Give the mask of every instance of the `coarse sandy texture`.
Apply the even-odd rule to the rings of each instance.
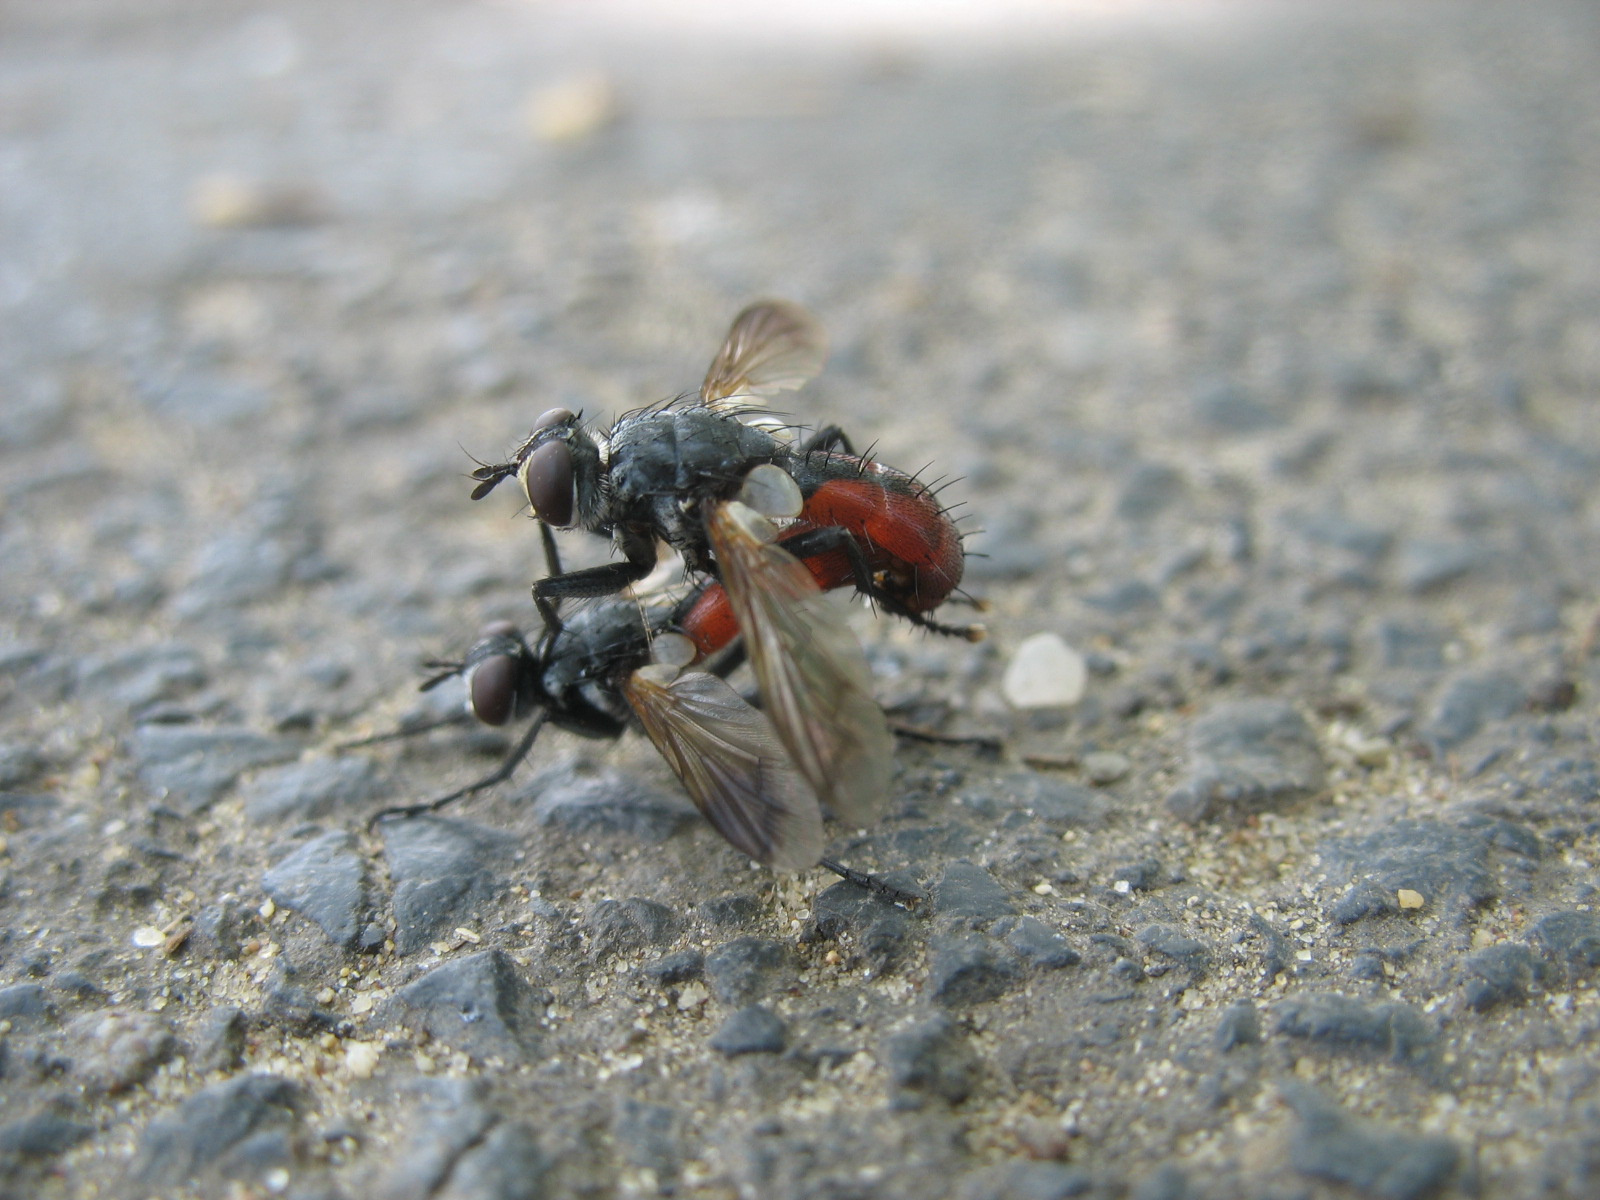
[[[275,4],[16,0],[0,30],[0,1186],[11,1196],[754,1197],[1576,1197],[1600,1194],[1596,684],[1600,350],[1600,33],[1592,4],[1175,7],[998,37],[721,37],[532,3]],[[734,311],[774,293],[806,303],[835,340],[828,371],[788,405],[801,422],[837,421],[889,463],[956,476],[992,640],[976,648],[854,613],[885,705],[915,722],[1003,736],[1005,752],[901,745],[890,817],[869,832],[834,830],[837,856],[931,892],[916,915],[828,878],[756,871],[697,820],[649,744],[547,736],[514,782],[439,818],[366,829],[376,808],[433,797],[489,768],[506,743],[460,727],[340,755],[335,746],[460,699],[415,696],[417,661],[459,652],[486,619],[529,621],[539,542],[507,492],[471,504],[468,454],[494,460],[554,403],[604,418],[693,386]],[[1086,694],[1070,712],[1011,713],[999,685],[1014,646],[1051,631],[1086,659]],[[572,536],[572,562],[603,562],[606,547]]]

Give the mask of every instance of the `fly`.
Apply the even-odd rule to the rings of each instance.
[[[979,627],[943,625],[928,615],[959,589],[964,563],[960,532],[932,489],[912,476],[855,453],[844,431],[831,425],[798,443],[740,419],[758,400],[799,386],[821,371],[826,339],[814,318],[796,304],[763,300],[737,315],[697,394],[628,414],[603,433],[587,427],[568,409],[547,410],[506,462],[478,467],[473,499],[485,496],[504,479],[515,476],[545,534],[546,553],[557,566],[532,589],[547,626],[558,625],[555,606],[559,599],[611,595],[646,577],[655,566],[660,541],[680,552],[689,571],[717,576],[721,570],[708,526],[716,506],[736,496],[754,467],[774,464],[796,482],[801,494],[795,554],[809,562],[829,555],[824,587],[850,582],[886,610],[937,632],[978,639]],[[563,574],[547,532],[574,527],[611,538],[623,560]]]
[[[679,604],[647,606],[619,597],[581,609],[531,644],[507,623],[490,626],[465,657],[427,685],[460,673],[466,680],[471,711],[494,726],[530,714],[534,720],[514,751],[494,774],[430,803],[382,811],[373,820],[432,811],[508,777],[547,722],[590,737],[617,737],[633,722],[642,727],[711,825],[738,850],[780,871],[823,865],[850,878],[860,874],[823,859],[822,807],[855,826],[873,823],[886,805],[893,750],[887,722],[871,694],[870,674],[860,648],[839,611],[824,602],[823,589],[810,566],[785,549],[769,516],[799,511],[799,490],[783,472],[771,467],[754,471],[737,498],[709,507],[706,536],[723,570],[723,583],[707,582]],[[751,707],[720,675],[735,665],[724,655],[741,633],[763,700],[763,711]]]

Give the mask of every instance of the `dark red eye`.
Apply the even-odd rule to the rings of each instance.
[[[563,441],[550,441],[540,446],[527,456],[521,467],[521,480],[534,515],[547,524],[559,528],[571,527],[575,505],[573,457],[569,446]]]
[[[565,408],[557,407],[546,411],[540,415],[532,427],[534,432],[559,424],[568,423],[574,420],[574,414]]]
[[[468,685],[469,699],[474,716],[483,723],[493,726],[503,725],[515,715],[517,667],[512,655],[491,655],[472,669]]]

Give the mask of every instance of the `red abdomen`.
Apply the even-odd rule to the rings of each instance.
[[[739,636],[739,628],[725,589],[719,583],[709,583],[680,619],[679,628],[693,641],[703,658],[723,649]],[[823,591],[854,584],[854,574],[847,555],[841,551],[832,551],[801,560]]]
[[[910,612],[927,613],[942,604],[961,582],[964,564],[960,535],[932,492],[910,477],[878,463],[846,460],[856,466],[849,474],[826,479],[806,496],[802,519],[814,525],[842,527],[855,535],[880,587]]]
[[[851,533],[879,592],[907,613],[927,613],[940,606],[959,585],[964,565],[960,534],[932,492],[915,479],[882,464],[836,453],[817,453],[795,463],[792,470],[806,497],[801,517],[782,531],[780,545],[816,527],[837,527]],[[740,635],[725,589],[711,583],[682,616],[679,626],[704,656],[719,652]],[[850,557],[844,550],[831,550],[801,559],[823,591],[857,584]]]

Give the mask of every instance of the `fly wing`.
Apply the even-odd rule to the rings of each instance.
[[[785,301],[762,301],[745,308],[735,319],[722,346],[710,366],[700,391],[702,400],[713,407],[733,408],[748,400],[799,387],[821,371],[826,355],[826,337],[817,321],[801,307]]]
[[[726,681],[704,672],[690,671],[674,675],[677,668],[653,664],[634,672],[624,685],[624,693],[645,730],[710,824],[738,850],[777,870],[799,870],[816,865],[824,846],[820,812],[815,794],[791,765],[767,718],[744,701]]]
[[[764,708],[799,772],[836,817],[859,826],[877,819],[887,802],[892,761],[892,740],[882,711],[872,696],[870,673],[858,642],[804,565],[772,541],[774,526],[747,506],[735,501],[712,507],[708,520],[710,539],[759,684]]]

